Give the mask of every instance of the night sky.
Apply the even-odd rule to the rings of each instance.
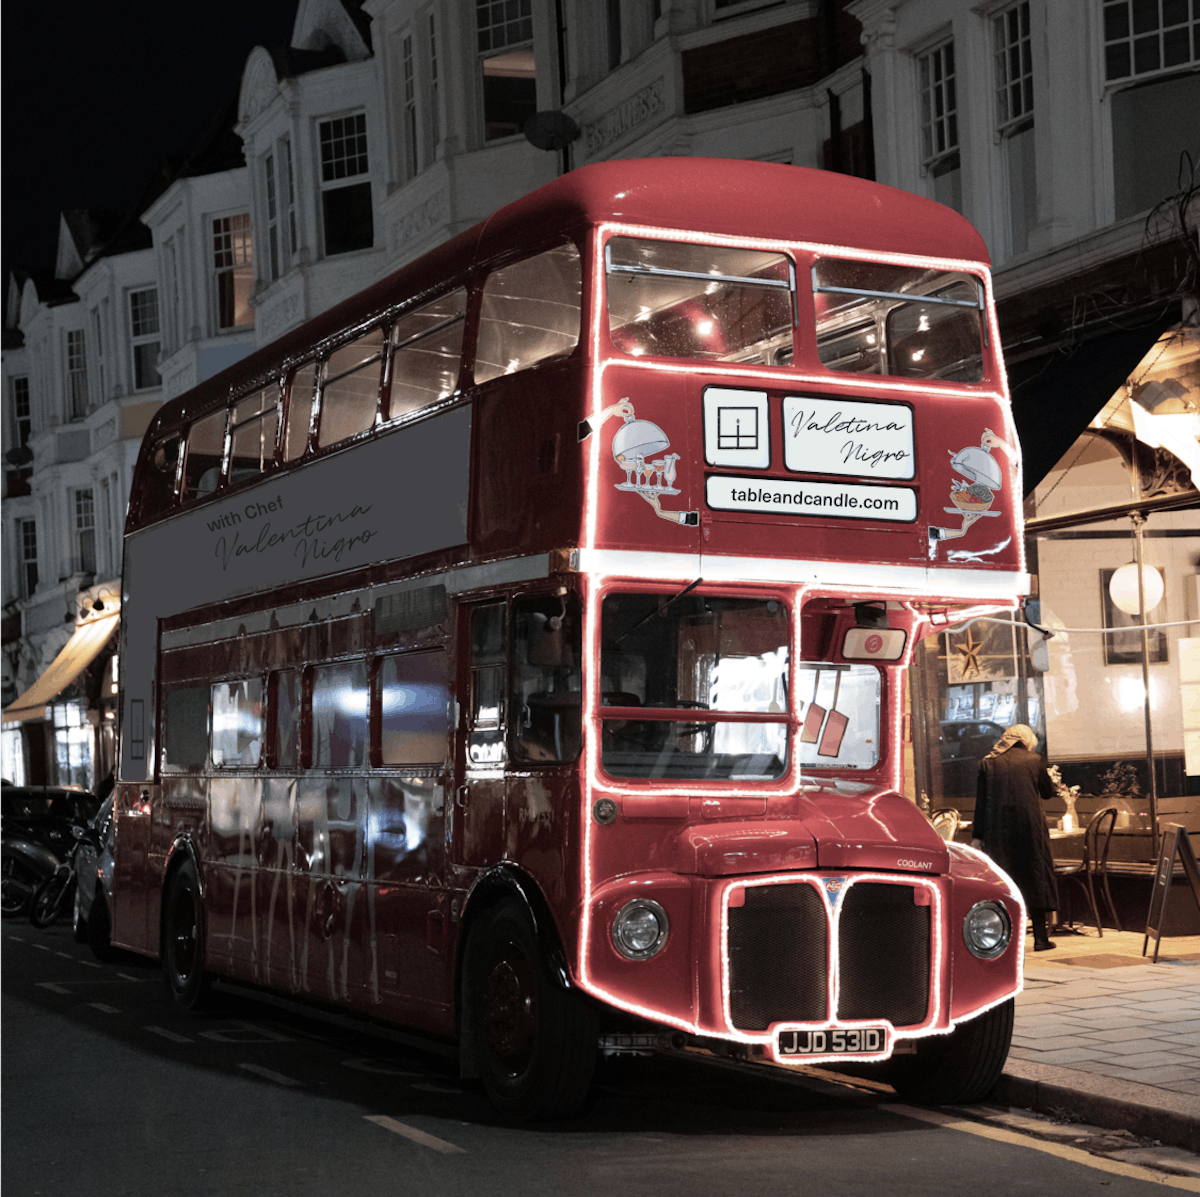
[[[247,56],[255,46],[287,44],[300,0],[110,0],[106,3],[78,0],[26,0],[4,5],[2,32],[3,168],[2,240],[4,279],[16,265],[54,265],[60,210],[76,208],[127,210],[136,203],[159,160],[191,151],[225,102],[236,93]]]

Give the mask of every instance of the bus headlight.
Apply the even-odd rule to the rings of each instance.
[[[979,959],[992,959],[1002,954],[1010,941],[1012,932],[1011,922],[1003,904],[989,900],[976,903],[964,918],[963,937],[967,947]]]
[[[658,954],[666,942],[669,931],[669,922],[665,910],[655,901],[644,898],[637,898],[627,903],[616,915],[612,929],[612,936],[615,947],[625,957],[632,960],[646,960]]]

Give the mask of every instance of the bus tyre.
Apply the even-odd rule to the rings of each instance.
[[[590,1089],[598,1048],[598,1025],[593,1011],[576,991],[565,989],[551,972],[526,910],[516,901],[506,900],[484,912],[470,934],[464,957],[464,1020],[468,1020],[479,1073],[489,1100],[506,1117],[521,1120],[572,1116],[581,1108]]]
[[[970,1104],[981,1100],[988,1095],[998,1081],[1008,1054],[1013,1030],[1014,999],[1009,1000],[960,1025],[949,1035],[931,1037],[918,1041],[916,1055],[899,1057],[888,1063],[884,1078],[901,1097],[919,1104]]]
[[[197,1010],[206,1005],[210,994],[210,978],[205,971],[206,956],[202,899],[198,875],[194,864],[189,859],[172,876],[167,887],[163,918],[163,944],[162,955],[165,984],[174,1001],[185,1010]]]

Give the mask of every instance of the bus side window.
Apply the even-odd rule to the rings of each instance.
[[[150,454],[149,466],[144,479],[141,504],[141,518],[156,518],[171,507],[174,503],[180,448],[180,437],[176,434],[163,439],[156,444]]]
[[[380,758],[382,764],[441,764],[448,759],[451,727],[449,688],[448,657],[444,649],[430,652],[409,653],[381,658],[378,674],[381,719]]]
[[[313,672],[312,697],[312,765],[316,768],[362,768],[368,764],[369,725],[369,695],[367,662],[360,659],[316,667]]]
[[[278,405],[279,387],[274,383],[238,401],[234,406],[231,421],[231,451],[228,478],[231,485],[256,478],[274,464],[279,418]]]
[[[506,607],[502,602],[475,609],[472,614],[471,633],[471,700],[468,742],[468,759],[471,764],[498,764],[505,760],[505,712],[504,708],[506,647]]]
[[[284,460],[290,462],[300,458],[304,453],[308,445],[317,371],[316,362],[306,362],[294,371],[288,390],[287,417],[284,445]]]
[[[183,482],[181,498],[185,501],[210,495],[216,491],[219,480],[224,446],[224,439],[227,411],[223,409],[197,421],[189,429],[186,440]]]
[[[200,768],[206,763],[209,743],[209,708],[210,692],[208,686],[175,688],[165,691],[162,714],[162,764],[172,771]]]
[[[514,758],[532,762],[558,762],[575,760],[581,748],[582,677],[581,668],[582,628],[581,607],[577,596],[549,595],[520,599],[513,604],[512,700],[514,716]]]
[[[272,767],[279,770],[295,770],[301,767],[300,743],[302,676],[299,670],[282,670],[272,674],[269,680],[272,728],[273,734],[270,757]]]
[[[430,405],[453,393],[457,386],[460,366],[467,296],[465,289],[460,288],[399,317],[391,332],[392,358],[390,384],[389,419],[395,419]]]
[[[580,334],[582,282],[580,256],[574,244],[569,243],[495,271],[484,282],[474,372],[476,383],[524,370],[546,359],[568,356],[577,346]]]
[[[384,345],[382,328],[376,328],[333,352],[323,367],[319,415],[318,447],[327,447],[374,427],[378,406]]]
[[[250,678],[234,681],[218,683],[212,686],[211,697],[212,727],[212,760],[215,767],[253,767],[258,765],[262,757],[263,723],[262,678]]]

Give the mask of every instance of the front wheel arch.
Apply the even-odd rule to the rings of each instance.
[[[482,910],[467,931],[463,955],[460,1011],[461,1029],[472,1056],[471,1062],[492,1104],[501,1114],[517,1120],[572,1116],[582,1106],[590,1090],[598,1052],[599,1021],[591,1003],[580,991],[562,984],[544,950],[527,906],[514,897],[506,897]]]

